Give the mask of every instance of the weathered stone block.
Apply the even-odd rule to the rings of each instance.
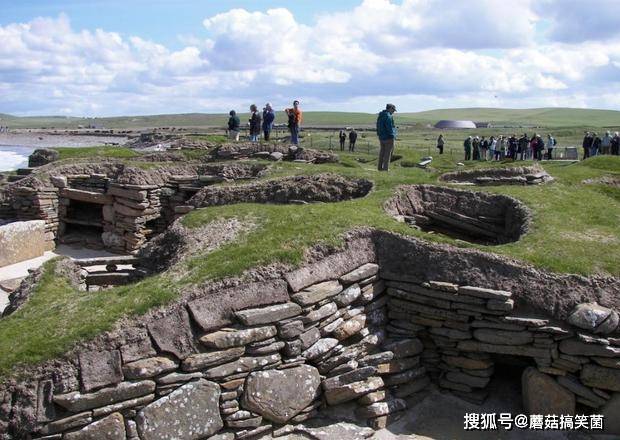
[[[220,387],[216,383],[202,379],[186,384],[164,397],[150,404],[140,411],[136,419],[138,431],[141,439],[146,440],[165,440],[184,439],[191,440],[204,438],[213,435],[223,427],[223,422],[220,415],[219,405]]]
[[[597,388],[619,392],[620,392],[620,369],[602,367],[594,364],[586,364],[581,371],[580,380],[586,385]]]
[[[558,384],[552,377],[538,371],[535,367],[527,367],[522,374],[522,389],[523,403],[525,410],[528,414],[542,414],[573,415],[575,412],[575,398],[574,394]]]
[[[533,333],[526,331],[516,332],[492,329],[476,329],[473,333],[474,338],[482,342],[494,344],[507,345],[526,345],[532,343],[534,339]]]
[[[304,307],[310,306],[319,302],[327,298],[333,297],[342,291],[342,285],[336,281],[328,281],[311,286],[304,289],[300,292],[291,296],[292,300]]]
[[[42,256],[47,249],[45,233],[45,220],[32,220],[13,222],[0,226],[0,267],[1,267]]]
[[[381,388],[385,385],[383,381],[380,377],[371,377],[365,380],[348,384],[325,391],[325,396],[328,404],[335,405],[359,398],[364,395]]]
[[[276,335],[277,331],[275,326],[265,326],[263,327],[259,327],[237,330],[223,330],[208,334],[200,338],[201,343],[208,347],[222,349],[233,347],[243,346],[253,342],[260,341],[270,338]]]
[[[277,423],[285,423],[306,408],[320,393],[320,375],[316,368],[306,365],[282,370],[271,370],[251,373],[245,381],[242,403],[244,407],[261,415],[265,418]]]
[[[150,334],[160,351],[165,353],[169,353],[182,360],[196,351],[193,341],[193,336],[190,325],[189,317],[185,309],[179,308],[167,316],[153,320],[147,326]]]
[[[231,361],[240,357],[245,353],[245,347],[235,347],[225,350],[193,354],[184,359],[182,365],[182,369],[189,372],[196,371],[215,366]]]
[[[379,266],[374,263],[367,263],[352,271],[348,273],[341,276],[340,281],[345,284],[351,284],[362,280],[370,277],[377,274],[379,270]]]
[[[100,390],[93,393],[84,394],[75,392],[54,396],[54,402],[72,412],[78,412],[107,405],[129,399],[146,395],[154,392],[156,384],[152,381],[148,380],[137,382],[123,382],[114,387],[106,388]]]
[[[235,312],[235,314],[242,323],[246,325],[258,325],[272,323],[292,317],[301,313],[302,311],[301,307],[295,303],[284,303],[258,308],[248,309]]]
[[[121,367],[121,358],[118,350],[110,351],[90,351],[82,352],[78,355],[81,373],[81,382],[83,390],[87,392],[109,385],[120,383],[123,379],[123,375]]]
[[[67,440],[126,440],[126,434],[123,416],[119,413],[115,413],[96,421],[77,431],[66,433],[63,438]]]
[[[144,379],[156,376],[168,372],[176,370],[178,366],[177,362],[165,357],[153,357],[151,358],[144,359],[125,364],[123,367],[123,373],[127,379]]]

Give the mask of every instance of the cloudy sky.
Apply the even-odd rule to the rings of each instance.
[[[335,0],[192,1],[128,0],[88,1],[2,0],[0,19],[0,112],[22,115],[60,114],[82,116],[102,116],[190,112],[221,112],[269,101],[279,108],[298,98],[306,110],[376,111],[388,101],[394,101],[402,112],[437,108],[482,106],[524,108],[550,106],[620,109],[620,0]]]

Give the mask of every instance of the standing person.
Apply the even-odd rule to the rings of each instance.
[[[236,114],[236,110],[231,110],[229,113],[230,116],[228,122],[228,136],[229,140],[239,141],[240,119]]]
[[[479,152],[480,140],[478,136],[475,136],[472,142],[472,148],[473,158],[472,158],[474,161],[479,160]]]
[[[345,148],[346,134],[344,130],[340,130],[339,135],[340,151],[344,151]]]
[[[495,160],[498,161],[504,158],[505,157],[506,145],[506,140],[504,136],[500,135],[499,139],[498,144],[495,151]]]
[[[355,145],[357,138],[358,135],[354,128],[352,129],[349,134],[349,152],[355,152]]]
[[[542,161],[543,159],[543,154],[545,147],[545,143],[541,136],[537,134],[536,137],[536,148],[535,152],[537,160]]]
[[[552,160],[552,156],[553,150],[556,144],[556,141],[554,137],[553,138],[551,134],[548,134],[547,137],[546,148],[547,146],[547,160]]]
[[[484,161],[488,160],[487,159],[487,155],[489,147],[489,141],[483,136],[482,136],[479,149],[480,149],[479,156],[479,160]]]
[[[469,136],[465,139],[464,144],[464,148],[465,156],[464,160],[467,161],[471,160],[473,143],[472,136]]]
[[[523,136],[518,139],[516,152],[518,154],[520,155],[520,160],[526,160],[528,157],[528,148],[530,141],[528,138],[527,133],[524,133]],[[516,160],[517,158],[516,154],[515,155],[514,159]]]
[[[444,139],[443,134],[440,134],[437,140],[437,143],[436,148],[439,149],[439,153],[440,155],[443,154],[444,147],[445,143]]]
[[[284,109],[288,117],[288,126],[291,133],[291,144],[295,145],[299,145],[299,133],[301,129],[301,125],[303,119],[299,101],[296,99],[293,103],[293,108]]]
[[[517,134],[513,134],[510,138],[508,144],[508,157],[511,159],[516,160],[517,156],[518,146],[521,139],[517,140],[516,135]],[[527,137],[526,139],[526,144],[527,142]]]
[[[272,130],[275,119],[275,113],[270,103],[266,103],[264,110],[263,108],[262,127],[265,141],[270,141],[270,134]]]
[[[255,104],[251,104],[250,109],[251,115],[249,121],[250,141],[254,142],[258,142],[261,130],[261,116],[259,113]]]
[[[583,140],[582,144],[583,152],[583,158],[584,160],[590,156],[590,149],[592,145],[592,138],[590,132],[586,131]]]
[[[620,154],[620,137],[619,132],[615,132],[611,145],[611,154],[616,156]]]
[[[606,135],[602,138],[601,143],[601,154],[605,155],[610,154],[611,144],[613,138],[612,137],[610,131],[606,131]]]
[[[392,104],[387,104],[386,109],[381,111],[378,115],[376,126],[378,136],[380,143],[380,149],[378,165],[378,171],[388,171],[392,153],[394,149],[394,144],[397,134],[397,130],[393,118],[393,113],[396,112],[396,107]]]
[[[489,144],[489,156],[491,161],[493,161],[495,157],[495,152],[497,148],[498,139],[497,139],[493,136],[491,136]]]
[[[536,154],[536,150],[538,142],[537,139],[538,134],[534,134],[530,140],[529,143],[529,151],[533,152],[532,153],[532,159],[535,160],[537,159]]]
[[[590,151],[590,156],[596,156],[600,154],[601,142],[601,138],[596,134],[598,133],[592,133],[592,139]]]

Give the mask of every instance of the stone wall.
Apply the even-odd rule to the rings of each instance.
[[[9,265],[40,256],[48,249],[45,237],[45,222],[41,220],[13,222],[4,225],[0,225],[0,267]]]
[[[448,251],[474,262],[474,254],[371,230],[347,242],[345,250],[322,257],[311,264],[272,279],[212,289],[166,308],[74,350],[68,357],[37,369],[30,380],[6,382],[0,391],[0,430],[10,433],[6,438],[82,439],[87,438],[129,439],[206,438],[218,433],[219,438],[249,438],[268,431],[276,435],[292,432],[295,424],[314,417],[320,409],[354,402],[357,416],[374,428],[380,428],[418,399],[421,391],[433,383],[470,401],[481,401],[497,360],[517,356],[532,362],[523,374],[524,406],[533,413],[574,413],[588,408],[606,415],[610,424],[620,416],[620,340],[617,310],[591,303],[577,304],[563,321],[539,311],[534,314],[525,294],[498,288],[497,281],[472,285],[460,284],[467,277],[457,271],[453,277],[425,277],[421,274],[442,274],[421,268],[428,253],[444,256]],[[612,296],[617,294],[617,279],[596,284]],[[512,262],[496,259],[496,266],[506,273]],[[549,276],[545,281],[550,284],[562,284]]]

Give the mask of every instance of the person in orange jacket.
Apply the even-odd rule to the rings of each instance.
[[[289,108],[285,109],[288,119],[288,125],[291,135],[291,144],[295,145],[299,145],[299,133],[302,121],[302,112],[299,106],[299,101],[295,100],[293,103],[293,108]]]

